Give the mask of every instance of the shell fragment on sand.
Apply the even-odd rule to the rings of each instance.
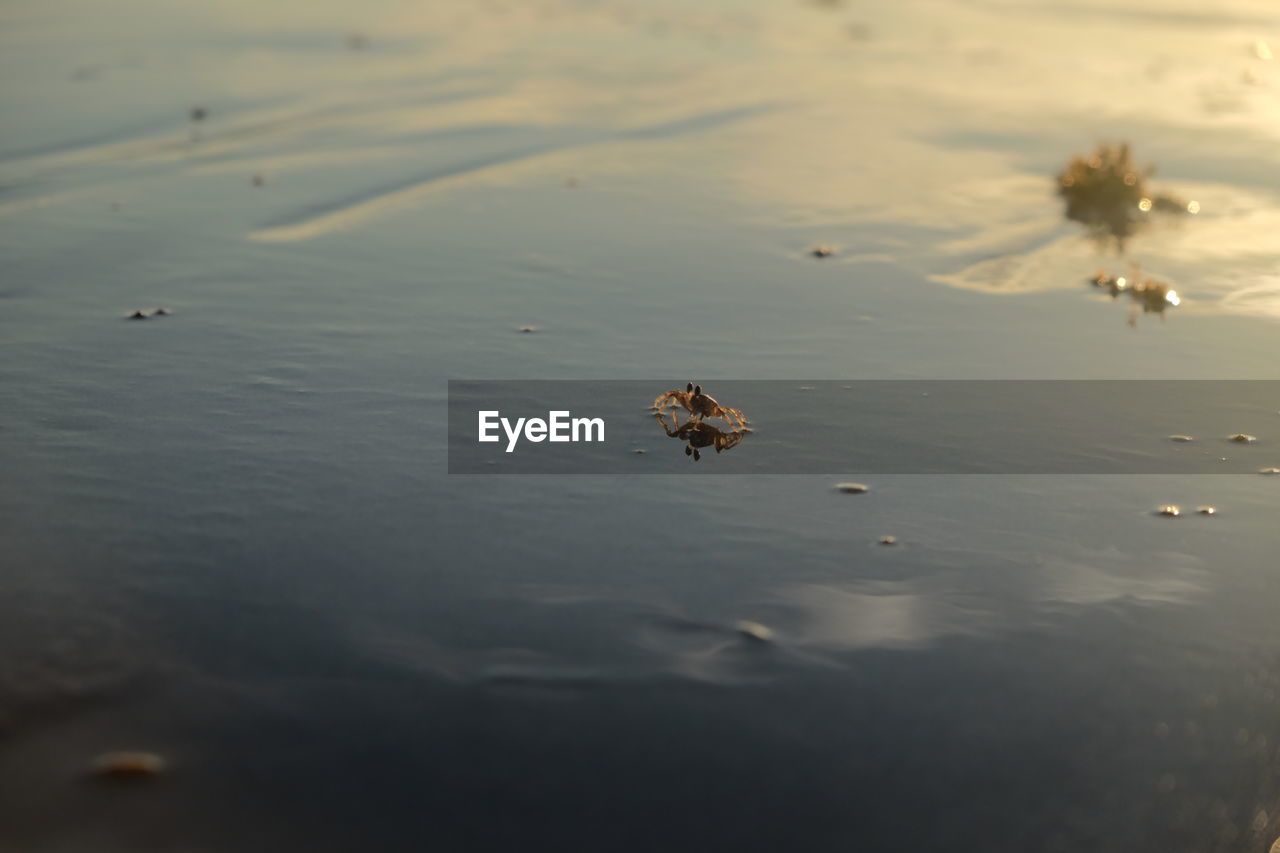
[[[773,639],[774,635],[774,631],[768,627],[760,623],[749,620],[741,620],[736,623],[736,629],[740,635],[749,640],[760,642],[767,642]]]
[[[106,753],[97,757],[92,764],[92,773],[98,777],[117,779],[140,779],[156,777],[165,771],[166,763],[162,757],[154,753],[138,751],[119,751]]]

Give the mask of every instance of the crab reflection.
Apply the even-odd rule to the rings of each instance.
[[[717,454],[735,447],[742,442],[748,432],[747,428],[739,426],[728,430],[722,429],[693,416],[682,424],[679,420],[678,411],[671,410],[671,424],[667,422],[664,411],[659,410],[654,417],[662,427],[667,436],[685,442],[685,455],[690,456],[696,461],[701,459],[700,449],[713,448]]]
[[[1105,144],[1099,146],[1091,157],[1074,157],[1057,177],[1058,193],[1066,202],[1065,214],[1068,219],[1081,223],[1101,243],[1113,243],[1121,253],[1127,240],[1147,225],[1153,213],[1177,214],[1194,213],[1199,209],[1196,202],[1185,202],[1172,196],[1153,193],[1146,185],[1146,180],[1155,172],[1153,167],[1139,167],[1135,164],[1128,143],[1113,147]]]

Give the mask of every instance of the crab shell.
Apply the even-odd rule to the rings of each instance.
[[[712,397],[706,394],[695,394],[690,396],[689,401],[689,410],[699,413],[707,413],[721,408],[720,404]]]

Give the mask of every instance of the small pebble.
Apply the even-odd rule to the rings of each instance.
[[[127,318],[133,320],[143,320],[147,319],[148,315],[140,310],[134,310],[131,314],[127,315]]]
[[[1216,515],[1216,507],[1208,505],[1197,506],[1196,513],[1203,515]]]
[[[1193,436],[1177,434],[1168,437],[1170,441],[1177,442],[1190,442],[1194,441]]]
[[[152,316],[168,316],[173,312],[163,307],[158,307],[152,310]]]
[[[92,766],[93,773],[99,777],[119,779],[139,779],[155,777],[165,770],[166,762],[160,755],[148,752],[122,751],[102,754],[95,759]]]
[[[735,626],[737,631],[744,637],[750,640],[761,642],[767,642],[773,639],[774,635],[773,630],[762,624],[748,620],[740,620]]]
[[[190,111],[190,119],[195,122],[203,121],[208,115],[208,110],[201,106],[195,106]]]
[[[633,454],[639,455],[646,454],[647,450],[642,448],[638,448],[633,450]]]
[[[862,494],[869,491],[869,486],[865,484],[853,482],[843,482],[836,485],[837,490],[843,493],[856,494]]]
[[[1168,517],[1179,517],[1181,513],[1180,507],[1173,505],[1163,505],[1157,508],[1156,513],[1158,515]]]
[[[820,259],[829,257],[835,254],[836,250],[832,247],[828,246],[816,246],[811,251],[811,255],[816,258]]]
[[[260,174],[254,174],[251,178],[251,184],[255,187],[261,187],[265,185],[266,181],[265,175]]]
[[[883,535],[878,540],[878,544],[884,546],[894,546],[897,542],[896,536],[891,535]]]
[[[1256,436],[1247,434],[1232,434],[1227,438],[1231,441],[1237,443],[1253,443],[1257,441]]]
[[[531,333],[538,331],[538,327],[529,325],[519,327],[519,331],[526,334]]]

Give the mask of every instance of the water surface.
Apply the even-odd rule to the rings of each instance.
[[[845,475],[463,478],[446,474],[448,379],[789,379],[1277,379],[1280,66],[1257,47],[1280,42],[1280,21],[1270,3],[916,2],[897,4],[539,2],[535,3],[94,4],[8,3],[0,59],[0,253],[0,535],[4,552],[0,680],[0,845],[28,851],[364,849],[865,849],[1266,851],[1280,832],[1279,476],[876,476],[863,496],[836,492]],[[1199,212],[1144,230],[1118,256],[1064,218],[1052,177],[1101,140],[1127,140],[1163,190],[1199,202]],[[1176,310],[1133,318],[1087,279],[1134,263],[1184,296]],[[84,778],[93,756],[112,749],[152,749],[173,768],[151,784],[111,787]],[[1280,399],[1227,431],[1255,433],[1258,464],[1280,465]],[[1159,504],[1216,505],[1216,516],[1156,517]],[[860,412],[858,427],[885,441],[892,425]],[[159,306],[173,314],[128,322],[128,312]],[[726,457],[747,459],[763,429]]]

